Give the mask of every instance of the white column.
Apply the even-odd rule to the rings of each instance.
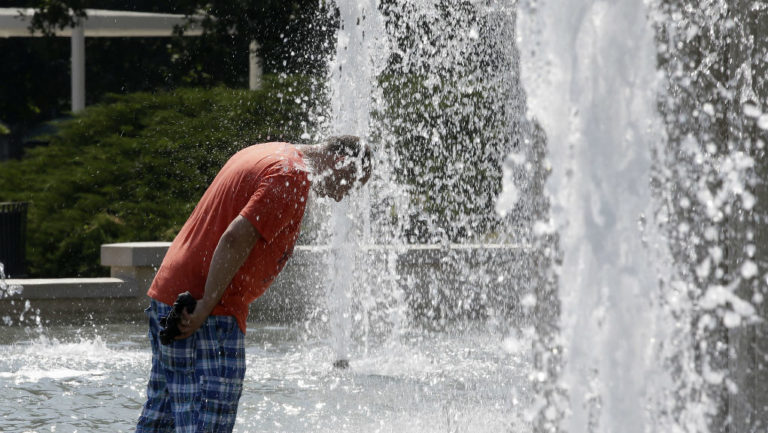
[[[79,112],[85,108],[85,38],[83,25],[80,23],[72,29],[71,42],[71,109],[73,113]]]
[[[249,44],[249,90],[256,90],[261,87],[262,77],[262,63],[258,52],[260,47],[259,43],[254,40]]]

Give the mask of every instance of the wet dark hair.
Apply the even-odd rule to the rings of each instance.
[[[372,169],[372,151],[369,146],[362,144],[358,136],[348,135],[342,135],[338,136],[331,136],[326,141],[326,149],[336,157],[348,157],[361,158],[361,165],[366,178],[369,176]]]
[[[359,137],[351,135],[341,135],[339,136],[331,136],[326,141],[327,150],[334,154],[336,156],[351,156],[356,157],[360,156],[363,151],[362,147],[364,147],[360,141]],[[370,150],[365,145],[365,150],[367,154],[370,154]],[[363,155],[367,157],[371,155]]]

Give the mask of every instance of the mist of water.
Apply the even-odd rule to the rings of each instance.
[[[644,18],[646,10],[639,1],[601,2],[569,2],[569,8],[555,2],[542,3],[534,18],[522,13],[520,20],[523,35],[537,37],[539,41],[522,40],[521,45],[536,44],[537,50],[523,50],[523,79],[532,115],[540,122],[547,134],[552,173],[547,188],[553,203],[552,216],[562,243],[563,259],[559,269],[562,312],[560,324],[565,366],[561,380],[571,400],[563,427],[567,431],[645,431],[647,426],[644,395],[655,367],[651,351],[654,334],[654,298],[659,276],[649,251],[644,245],[643,230],[653,230],[650,184],[651,148],[663,145],[664,136],[656,132],[660,123],[655,110],[656,86],[655,53],[651,28]]]
[[[534,336],[530,377],[538,395],[531,409],[537,428],[552,431],[708,431],[723,416],[723,401],[738,388],[729,377],[727,357],[737,358],[726,331],[757,323],[755,303],[762,302],[752,228],[736,228],[734,215],[749,215],[755,201],[754,154],[762,142],[719,141],[696,132],[686,139],[685,116],[717,115],[712,103],[690,107],[691,114],[679,114],[681,95],[694,87],[679,71],[687,67],[685,42],[709,29],[749,43],[749,38],[729,26],[725,6],[708,3],[700,14],[686,5],[636,0],[605,1],[441,2],[425,1],[371,3],[338,2],[343,21],[335,67],[343,65],[342,72],[332,80],[340,104],[334,109],[340,125],[350,125],[374,144],[381,171],[369,190],[367,208],[352,202],[339,210],[364,227],[357,230],[373,242],[404,243],[521,242],[529,250],[514,268],[503,268],[510,278],[504,295],[518,303],[491,333]],[[423,295],[433,306],[419,311],[440,325],[480,306],[485,319],[499,298],[498,290],[482,283],[486,273],[465,257],[443,250],[454,285],[425,269],[427,296],[412,285],[398,283],[409,309]],[[744,112],[758,128],[763,117],[751,89],[755,82],[746,60],[733,82],[708,88],[701,94],[736,99],[729,85],[748,97]],[[360,275],[359,282],[380,281],[394,269],[365,272],[358,268],[333,275]],[[372,290],[368,285],[369,306],[396,297],[393,290]],[[337,216],[333,220],[342,233],[351,220]],[[354,62],[356,74],[341,78],[345,67]],[[694,246],[687,246],[684,233],[695,233]],[[356,107],[353,123],[344,107]],[[362,244],[348,238],[338,245]],[[724,47],[716,43],[708,56]]]

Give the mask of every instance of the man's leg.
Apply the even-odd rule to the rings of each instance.
[[[216,432],[228,433],[233,429],[245,371],[244,336],[233,316],[210,316],[196,333],[184,340],[178,340],[167,346],[159,344],[159,317],[169,314],[170,306],[154,301],[150,310],[150,336],[153,348],[153,365],[148,394],[149,398],[142,415],[137,433],[173,431],[177,433]],[[142,421],[146,426],[142,431]]]
[[[159,325],[156,305],[153,304],[145,311],[149,319],[149,335],[152,351],[152,362],[150,376],[147,388],[147,399],[137,425],[136,433],[174,433],[174,423],[171,411],[170,400],[166,382],[164,370],[160,362],[160,344],[158,339]]]
[[[198,432],[215,432],[228,433],[232,431],[236,419],[238,403],[242,393],[242,389],[245,372],[245,359],[244,336],[233,316],[210,316],[196,334],[200,336],[197,347],[198,359],[203,361],[197,363],[197,375],[200,379],[201,393],[202,398],[198,421]]]
[[[161,368],[165,378],[170,410],[175,428],[174,433],[196,433],[198,416],[201,401],[200,388],[200,380],[195,367],[202,361],[198,356],[197,348],[200,332],[196,333],[185,339],[172,341],[169,345],[159,344],[159,356]],[[159,317],[166,316],[171,310],[170,306],[157,302]]]

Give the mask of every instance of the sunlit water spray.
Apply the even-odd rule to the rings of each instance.
[[[21,293],[23,289],[21,286],[9,284],[6,280],[6,276],[4,270],[4,266],[2,262],[0,262],[0,299],[3,299],[13,295]]]
[[[340,29],[337,34],[337,48],[335,56],[329,65],[332,108],[330,135],[357,135],[366,144],[369,140],[372,89],[381,53],[379,47],[381,35],[381,24],[375,1],[340,3]],[[341,203],[334,205],[331,212],[331,253],[329,257],[329,273],[327,277],[328,308],[330,316],[331,339],[336,357],[335,366],[346,367],[350,356],[349,344],[353,319],[352,298],[355,292],[359,293],[361,283],[359,265],[356,261],[361,254],[362,243],[370,243],[370,223],[366,211],[370,206],[368,195],[364,193],[345,198]]]
[[[698,70],[687,75],[681,71],[688,66],[685,49],[698,53],[709,48],[704,42],[691,48],[686,45],[698,34],[737,38],[747,44],[724,16],[726,8],[707,3],[701,11],[654,2],[627,0],[613,2],[585,0],[565,3],[552,1],[524,2],[518,22],[525,85],[531,116],[545,128],[552,173],[548,185],[554,224],[541,223],[558,231],[563,263],[557,270],[562,313],[559,322],[559,344],[564,348],[563,369],[558,381],[567,399],[552,404],[551,419],[564,416],[561,426],[567,432],[618,431],[710,431],[713,426],[739,423],[724,411],[738,412],[739,405],[724,410],[726,397],[741,392],[729,377],[740,375],[724,359],[744,359],[736,340],[725,331],[755,321],[755,310],[748,300],[762,301],[743,287],[759,273],[747,247],[739,251],[739,242],[749,245],[753,232],[747,223],[740,227],[736,214],[747,215],[754,205],[750,175],[753,164],[750,140],[719,141],[706,133],[707,121],[701,121],[694,132],[686,132],[688,118],[717,114],[709,101],[686,112],[689,95],[700,96],[705,101],[753,94],[752,81],[736,79],[710,94],[695,89]],[[705,58],[718,58],[726,45],[715,40]],[[669,60],[667,72],[656,69],[660,53]],[[663,120],[658,108],[663,100],[670,115]],[[663,90],[672,83],[678,87],[668,94]],[[745,122],[729,120],[734,130]],[[712,75],[703,78],[709,87]]]
[[[501,178],[499,165],[517,138],[512,135],[522,112],[513,46],[514,8],[512,3],[481,7],[425,1],[393,3],[338,1],[341,21],[336,56],[330,65],[333,133],[354,133],[362,136],[375,150],[374,177],[362,193],[334,207],[331,217],[332,234],[328,284],[331,341],[338,358],[349,356],[350,346],[376,333],[397,351],[409,349],[401,339],[419,326],[414,319],[426,320],[430,326],[461,330],[474,325],[452,321],[491,317],[489,328],[508,329],[506,322],[512,297],[490,287],[506,278],[488,270],[493,262],[509,267],[512,249],[501,244],[499,258],[493,251],[473,252],[473,248],[450,248],[450,243],[480,243],[490,233],[495,242],[508,242],[510,229],[496,221],[492,198]],[[529,335],[519,338],[491,332],[487,334],[517,354]],[[491,405],[525,404],[528,397],[525,389],[516,389],[502,401],[486,402]],[[409,255],[417,258],[408,266],[401,265]],[[530,193],[523,179],[520,193]],[[514,416],[523,418],[523,409]],[[510,378],[497,378],[501,384]]]
[[[655,53],[651,30],[645,19],[645,9],[640,1],[605,2],[582,1],[564,5],[556,2],[542,3],[535,30],[542,39],[538,52],[523,58],[523,81],[528,91],[531,112],[547,132],[552,174],[547,188],[553,200],[553,218],[560,235],[564,261],[559,269],[562,310],[560,338],[565,352],[562,382],[570,398],[564,431],[642,432],[646,430],[645,395],[648,377],[654,367],[650,352],[655,318],[651,310],[658,276],[648,251],[643,245],[642,220],[651,213],[650,186],[651,149],[664,139],[652,129],[659,124],[655,111]],[[531,53],[525,46],[532,42],[524,39],[522,53]],[[529,17],[523,14],[518,21],[524,26]]]
[[[7,314],[0,317],[1,325],[8,326],[19,324],[25,325],[36,326],[38,331],[42,331],[42,321],[39,309],[35,309],[30,301],[23,299],[17,296],[23,294],[24,286],[9,283],[6,279],[3,263],[0,262],[0,301],[5,302],[13,307],[9,309],[15,312],[12,314]]]

